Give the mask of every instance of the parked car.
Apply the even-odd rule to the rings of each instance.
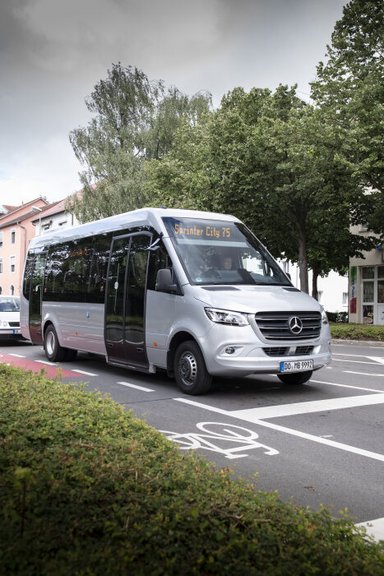
[[[20,328],[20,298],[13,296],[0,295],[0,340],[15,339],[22,339]]]

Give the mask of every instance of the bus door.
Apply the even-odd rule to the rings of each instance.
[[[42,327],[42,301],[44,277],[44,273],[47,255],[45,251],[40,253],[30,253],[27,259],[25,277],[28,284],[25,289],[25,295],[29,301],[29,306],[28,321],[30,338],[33,344],[43,344]]]
[[[151,234],[139,233],[113,239],[108,274],[106,301],[105,334],[108,360],[113,363],[129,365],[145,368],[148,364],[145,341],[145,308],[147,273],[149,254],[148,248],[151,243]]]

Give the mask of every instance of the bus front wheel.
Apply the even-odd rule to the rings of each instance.
[[[65,360],[66,354],[66,349],[60,346],[55,328],[51,325],[49,325],[46,330],[44,336],[44,347],[45,353],[48,359],[53,362],[59,362]]]
[[[203,356],[198,346],[193,340],[183,342],[179,345],[176,351],[174,365],[174,372],[176,381],[179,387],[184,393],[194,395],[202,394],[208,392],[211,386],[212,376],[208,373]]]

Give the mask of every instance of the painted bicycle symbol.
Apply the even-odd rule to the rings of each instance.
[[[160,431],[170,440],[180,445],[181,450],[190,450],[203,449],[223,454],[226,458],[231,459],[246,457],[250,454],[239,453],[242,452],[247,452],[252,449],[262,449],[265,455],[275,455],[280,452],[257,441],[258,437],[257,433],[251,430],[236,425],[214,422],[202,422],[195,425],[203,433],[180,433],[163,430]]]

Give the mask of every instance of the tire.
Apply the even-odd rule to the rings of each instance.
[[[212,376],[208,373],[203,356],[196,342],[192,341],[186,341],[180,344],[176,351],[174,362],[174,373],[176,381],[180,389],[186,394],[195,395],[204,394],[210,390],[212,381]]]
[[[73,361],[76,359],[77,355],[77,350],[68,348],[64,348],[65,352],[65,360],[69,362],[69,361]]]
[[[306,383],[311,377],[313,373],[313,371],[304,371],[306,372],[302,372],[287,374],[278,374],[278,378],[285,384],[292,385],[300,385]]]
[[[44,348],[46,356],[50,361],[54,362],[58,362],[62,361],[66,359],[67,349],[60,346],[55,328],[51,325],[49,325],[46,330],[44,336]]]

